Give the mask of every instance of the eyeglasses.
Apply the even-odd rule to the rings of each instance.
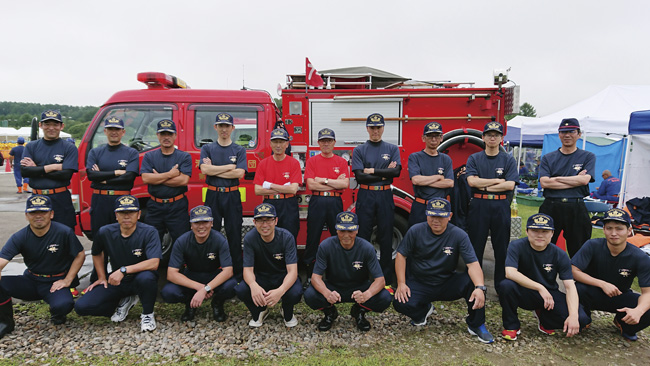
[[[559,131],[559,134],[577,134],[578,132],[578,130],[571,130],[567,131]]]
[[[440,134],[428,134],[424,136],[426,137],[424,138],[429,139],[442,139],[443,136]]]

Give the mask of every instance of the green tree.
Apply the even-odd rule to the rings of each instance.
[[[526,102],[520,107],[520,111],[519,115],[529,117],[537,117],[535,108],[530,104]]]

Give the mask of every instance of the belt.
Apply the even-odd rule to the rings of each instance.
[[[491,200],[503,200],[507,198],[507,195],[489,194],[478,194],[477,193],[473,194],[474,199],[475,198]]]
[[[38,194],[46,195],[58,193],[63,192],[67,190],[67,187],[57,187],[59,188],[47,189],[38,189],[32,188],[33,192],[33,193]]]
[[[64,276],[67,272],[61,272],[63,273],[49,275],[39,274],[35,273],[30,270],[28,270],[29,273],[33,275],[38,277],[42,277],[47,278]]]
[[[559,202],[566,203],[570,202],[573,203],[580,202],[584,202],[583,198],[545,198],[553,202]]]
[[[225,193],[234,191],[238,190],[239,186],[225,187],[219,187],[208,185],[207,187],[208,189],[213,191]]]
[[[266,195],[265,194],[264,199],[283,199],[295,197],[295,194],[276,194],[274,195]]]
[[[312,195],[319,196],[323,196],[328,197],[326,196],[340,197],[342,193],[330,191],[312,191]]]
[[[127,190],[101,190],[93,189],[93,194],[106,195],[112,195],[110,196],[117,195],[129,195],[131,192]]]
[[[159,203],[171,203],[180,200],[185,197],[185,194],[180,194],[180,195],[170,198],[162,199],[151,196],[151,199]]]
[[[426,205],[428,201],[424,199],[416,197],[415,200],[415,202],[422,203],[420,204],[424,204]]]
[[[370,185],[361,184],[360,187],[362,189],[377,191],[381,191],[390,189],[390,185],[368,186]]]

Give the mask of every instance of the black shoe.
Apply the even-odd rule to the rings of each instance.
[[[350,313],[351,317],[354,319],[356,325],[359,330],[365,332],[371,330],[371,325],[365,318],[366,309],[362,308],[359,304],[355,303],[352,307]]]
[[[307,290],[307,289],[311,284],[311,277],[308,277],[303,284],[303,292]]]
[[[181,321],[193,321],[195,317],[196,313],[196,308],[193,308],[188,305],[187,304],[184,312],[181,317]]]
[[[10,333],[14,330],[15,324],[13,317],[13,309],[11,299],[4,304],[0,305],[0,338],[4,337],[5,335]]]
[[[324,317],[319,323],[318,326],[318,330],[321,331],[326,331],[330,330],[334,321],[338,316],[338,312],[335,306],[333,305],[331,306],[323,309]]]
[[[227,315],[224,310],[223,306],[224,302],[222,301],[213,301],[212,304],[212,312],[214,320],[218,322],[223,322],[227,319]]]
[[[54,316],[55,315],[51,316],[51,321],[53,325],[61,325],[66,323],[66,315],[60,315]]]

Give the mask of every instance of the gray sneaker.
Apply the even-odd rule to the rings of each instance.
[[[116,309],[114,314],[110,317],[113,322],[120,322],[124,321],[128,314],[130,310],[138,301],[138,295],[133,295],[121,299]]]
[[[256,327],[254,328],[260,327],[263,325],[263,321],[265,320],[269,313],[269,309],[268,308],[266,309],[260,313],[257,320],[253,319],[252,318],[249,322],[249,326],[252,327]]]
[[[152,331],[156,329],[156,322],[154,317],[154,313],[150,313],[152,314],[141,314],[141,331]]]

